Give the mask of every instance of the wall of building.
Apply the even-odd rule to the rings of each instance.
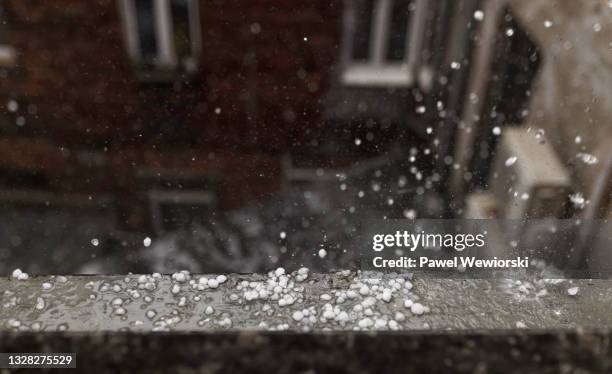
[[[0,94],[0,117],[5,121],[0,134],[0,168],[41,175],[47,178],[51,190],[69,193],[114,193],[129,195],[134,192],[136,171],[140,169],[182,169],[224,175],[221,185],[223,207],[232,207],[273,193],[279,187],[280,155],[303,141],[310,131],[321,126],[319,102],[330,80],[331,66],[337,60],[342,2],[328,1],[288,2],[275,0],[240,1],[234,0],[199,1],[203,48],[200,71],[191,81],[154,85],[139,82],[131,68],[125,46],[120,14],[116,0],[77,1],[3,0],[2,4],[5,20],[6,38],[17,52],[17,65],[4,73]]]
[[[534,84],[527,125],[537,129],[541,128],[545,130],[547,138],[551,141],[561,160],[568,168],[573,178],[576,189],[587,196],[595,177],[605,166],[603,161],[593,165],[586,165],[577,155],[581,153],[593,154],[600,160],[605,160],[612,151],[612,69],[612,7],[608,1],[598,0],[571,1],[567,0],[511,0],[512,7],[521,22],[541,48],[542,62],[539,74]]]

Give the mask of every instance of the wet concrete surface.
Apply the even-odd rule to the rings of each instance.
[[[396,330],[459,331],[489,329],[599,329],[612,327],[612,282],[608,280],[560,280],[527,278],[520,280],[454,280],[414,278],[410,290],[392,295],[388,301],[382,300],[371,291],[370,313],[356,313],[355,305],[366,302],[368,297],[360,295],[338,302],[337,294],[355,288],[355,283],[369,277],[346,272],[331,274],[310,274],[306,280],[295,282],[294,304],[282,306],[277,300],[263,299],[247,300],[245,289],[239,291],[241,282],[268,282],[266,275],[231,275],[219,287],[199,290],[186,282],[180,283],[162,275],[157,281],[154,290],[139,289],[138,275],[118,276],[82,276],[58,277],[38,276],[26,280],[0,279],[0,329],[4,331],[42,330],[47,331],[67,330],[80,332],[129,330],[134,331],[166,330],[171,331],[260,330],[290,330],[301,331],[334,330]],[[345,319],[322,318],[325,303],[348,313]],[[426,309],[423,314],[416,314],[405,306],[406,300],[423,305]],[[312,320],[294,318],[294,312],[310,309]],[[381,321],[379,325],[358,324],[364,318]],[[330,295],[331,300],[322,300],[322,294]],[[577,291],[576,295],[568,294],[569,289]],[[391,325],[382,320],[398,322]],[[398,311],[404,316],[396,317]],[[195,281],[200,276],[191,276]]]
[[[612,300],[612,282],[608,280],[562,280],[524,276],[513,279],[469,280],[429,279],[411,275],[339,273],[327,274],[290,273],[285,275],[271,274],[214,276],[184,275],[72,276],[36,276],[26,280],[0,279],[0,352],[75,352],[78,371],[87,372],[206,373],[265,372],[296,373],[334,372],[341,373],[389,372],[466,373],[609,373],[612,369],[612,314],[609,307]],[[283,288],[275,298],[274,291],[255,299],[251,291]],[[407,300],[421,308],[407,308]],[[281,302],[290,296],[295,297],[292,303]]]

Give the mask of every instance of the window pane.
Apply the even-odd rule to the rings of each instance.
[[[171,0],[171,9],[173,24],[173,31],[174,45],[176,49],[176,54],[179,59],[191,55],[190,25],[189,8],[190,0]]]
[[[374,0],[361,0],[354,3],[355,9],[355,16],[353,33],[352,56],[353,60],[361,61],[369,59],[370,49],[370,38],[372,26],[372,21]]]
[[[153,0],[135,0],[135,5],[137,17],[137,23],[138,35],[141,57],[142,59],[149,60],[156,58],[157,54],[157,47],[155,29],[155,21],[153,5]]]
[[[413,9],[413,1],[407,0],[394,0],[393,3],[391,15],[391,21],[389,27],[389,35],[387,48],[386,59],[392,61],[401,61],[405,59],[406,51],[406,41],[410,16],[410,14]]]

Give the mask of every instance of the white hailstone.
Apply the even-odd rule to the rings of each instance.
[[[288,294],[286,294],[278,301],[278,305],[282,307],[285,306],[292,305],[295,301],[294,297]]]
[[[508,28],[506,31],[506,35],[509,37],[513,36],[514,34],[514,30],[512,28]]]
[[[345,296],[349,299],[354,299],[358,297],[358,293],[356,291],[352,290],[348,290],[347,292],[346,290]]]
[[[416,211],[413,209],[405,209],[403,213],[404,217],[407,219],[415,219],[416,217]]]
[[[123,307],[119,307],[114,310],[114,314],[119,315],[125,315],[127,313],[126,309],[123,308]]]
[[[123,300],[120,298],[118,297],[111,300],[111,305],[114,306],[121,306],[123,304]]]
[[[281,239],[285,239],[286,237],[286,232],[282,231],[279,235]]]
[[[394,318],[396,321],[400,321],[400,322],[405,320],[405,316],[404,314],[400,312],[396,312]]]
[[[218,287],[219,283],[217,280],[218,279],[209,279],[207,283],[208,287],[213,288],[213,289]]]
[[[179,300],[178,305],[180,307],[182,307],[186,305],[186,297],[182,296]]]
[[[422,315],[424,312],[425,314],[425,308],[422,304],[418,303],[414,303],[410,308],[412,313],[415,315]]]
[[[17,268],[12,273],[12,277],[17,280],[27,280],[29,277],[30,276],[26,273],[21,271],[21,269]]]
[[[426,112],[426,107],[424,106],[419,106],[416,108],[416,112],[420,114],[422,114]]]
[[[518,159],[518,157],[516,156],[512,156],[508,158],[507,158],[505,162],[505,166],[508,167],[509,167],[515,164]]]
[[[529,197],[530,197],[528,193],[525,193],[521,194],[521,200],[525,201],[529,199]]]
[[[52,284],[49,282],[46,282],[42,283],[42,289],[44,290],[48,290],[52,288]]]
[[[497,136],[501,135],[501,131],[502,132],[500,127],[499,126],[495,126],[494,128],[493,126],[492,133],[496,136]]]
[[[57,326],[57,331],[65,331],[69,329],[69,328],[68,324],[64,323],[61,324]]]
[[[285,274],[285,269],[281,267],[280,267],[275,270],[275,274],[278,278],[279,277]]]
[[[244,297],[247,301],[251,301],[257,299],[259,296],[259,292],[255,290],[248,290],[244,292]]]
[[[324,301],[328,301],[332,299],[331,295],[327,294],[322,294],[320,297],[320,299]]]
[[[377,318],[374,324],[374,328],[379,329],[385,328],[387,325],[387,320],[381,318]]]
[[[21,322],[19,320],[10,318],[7,322],[7,325],[10,327],[16,328],[21,326]]]
[[[390,320],[388,324],[390,329],[395,331],[398,330],[399,330],[400,326],[395,320]]]
[[[210,315],[214,313],[214,308],[211,306],[207,306],[205,310],[205,314],[208,315]]]
[[[216,277],[216,281],[220,284],[222,284],[226,282],[227,280],[227,276],[223,275],[219,275]]]
[[[373,326],[374,322],[369,318],[365,317],[367,318],[362,319],[358,322],[358,326],[363,329],[369,328],[369,327]]]
[[[600,32],[602,28],[601,24],[599,23],[595,23],[593,26],[593,30],[596,32]]]
[[[579,287],[572,287],[568,289],[567,290],[568,295],[572,296],[576,296],[577,295],[579,291]]]
[[[579,153],[575,156],[579,159],[586,164],[589,165],[597,164],[598,162],[598,158],[595,156],[591,154],[587,153]]]
[[[549,20],[545,20],[544,22],[544,26],[547,28],[549,28],[554,24]]]
[[[232,321],[229,317],[225,317],[217,322],[217,323],[220,327],[224,327],[228,328],[232,326],[233,322]]]
[[[582,140],[581,136],[576,136],[574,140],[576,144],[580,144],[582,141]]]
[[[292,317],[294,320],[299,322],[300,321],[304,318],[304,315],[302,311],[295,311],[294,313],[293,311]]]
[[[457,70],[461,68],[461,64],[458,62],[455,61],[451,62],[451,67],[453,70]]]
[[[318,256],[321,258],[325,258],[327,255],[327,251],[324,249],[320,249],[318,252]]]
[[[369,295],[370,291],[369,287],[367,285],[363,285],[359,290],[359,292],[362,296],[366,296]]]
[[[323,311],[322,318],[327,320],[328,319],[333,319],[335,318],[335,314],[333,310],[330,305],[329,304],[325,304],[330,306],[330,308],[327,309]]]
[[[7,108],[9,112],[13,112],[13,113],[17,111],[19,107],[19,105],[17,101],[13,100],[9,100],[7,103]]]
[[[359,146],[362,142],[363,141],[359,138],[355,138],[355,145]]]
[[[99,239],[95,238],[92,238],[91,240],[91,244],[94,246],[98,246],[100,242],[99,243]]]
[[[301,267],[303,268],[298,269],[296,279],[296,281],[301,282],[305,281],[308,277],[309,273],[309,269],[305,267]]]
[[[150,319],[153,319],[156,315],[157,314],[156,311],[151,309],[146,312],[146,317]]]
[[[172,275],[172,279],[178,282],[183,282],[187,281],[188,277],[186,273],[182,272],[178,272],[173,274]]]
[[[143,244],[145,247],[149,247],[151,245],[152,241],[153,240],[149,237],[145,237],[143,240]]]
[[[180,291],[180,286],[178,284],[174,284],[171,290],[172,294],[178,294]]]
[[[349,316],[347,312],[345,311],[341,311],[335,318],[335,320],[341,323],[345,323],[349,321]]]
[[[383,301],[387,302],[387,303],[391,301],[392,297],[392,294],[390,289],[384,289],[381,297]]]
[[[570,193],[569,198],[571,202],[574,206],[575,208],[582,209],[586,206],[588,202],[580,192],[576,192],[576,193],[571,194]]]
[[[237,301],[239,300],[239,296],[236,294],[230,294],[229,299],[231,301]]]
[[[481,10],[476,10],[473,15],[474,19],[478,21],[482,21],[484,18],[484,12]]]
[[[38,296],[35,308],[38,310],[43,310],[45,307],[45,300],[43,298],[39,297]]]

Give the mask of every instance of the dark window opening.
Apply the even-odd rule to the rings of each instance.
[[[190,31],[190,17],[189,8],[190,0],[173,0],[170,2],[171,6],[171,11],[173,27],[173,38],[176,54],[179,60],[182,60],[192,54]]]
[[[156,59],[158,54],[155,15],[153,1],[151,0],[135,0],[136,16],[136,21],[138,33],[138,38],[141,58],[146,61],[152,61]]]
[[[389,29],[388,41],[386,59],[390,61],[403,61],[406,56],[407,42],[409,22],[414,5],[412,1],[400,0],[395,0],[393,3]]]
[[[374,0],[363,0],[354,2],[354,13],[355,15],[353,27],[352,44],[352,59],[356,61],[367,61],[370,56],[370,42],[372,30],[372,24],[374,4]]]

